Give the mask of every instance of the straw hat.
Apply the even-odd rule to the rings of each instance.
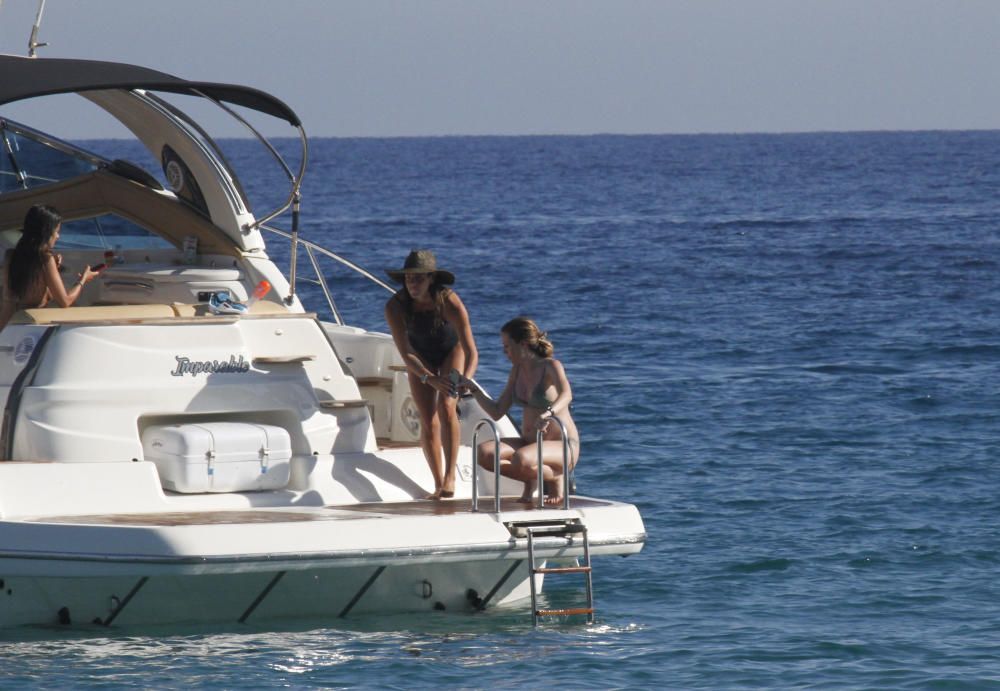
[[[434,274],[434,282],[449,285],[454,283],[456,277],[451,272],[437,268],[435,254],[429,250],[412,250],[406,258],[403,269],[397,270],[386,270],[387,275],[396,282],[404,283],[406,274],[416,274],[429,273]]]

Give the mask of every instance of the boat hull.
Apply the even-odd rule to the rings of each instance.
[[[571,510],[530,508],[509,497],[503,499],[501,514],[473,510],[469,500],[386,502],[340,506],[261,508],[235,510],[53,516],[0,521],[0,628],[37,625],[140,627],[187,623],[252,623],[309,618],[331,619],[375,613],[405,613],[434,611],[469,612],[517,601],[530,595],[527,541],[518,528],[542,522],[585,522],[590,532],[589,546],[591,555],[627,555],[641,551],[646,535],[637,511],[629,505],[577,496]],[[571,563],[585,554],[579,535],[536,537],[534,549],[535,559]],[[536,589],[542,590],[542,577],[536,574]]]
[[[0,595],[0,627],[68,625],[94,625],[126,628],[185,623],[255,623],[311,618],[337,618],[379,613],[427,612],[436,610],[469,612],[522,599],[529,595],[528,569],[524,560],[379,566],[366,566],[190,575],[59,577],[13,577],[2,579]]]

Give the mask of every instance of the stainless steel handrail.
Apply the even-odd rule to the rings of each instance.
[[[220,101],[200,91],[195,90],[200,96],[214,103],[246,128],[266,149],[283,170],[292,186],[285,202],[277,209],[248,225],[245,229],[250,230],[256,227],[261,227],[283,213],[295,204],[300,197],[300,190],[306,169],[309,155],[308,139],[302,125],[292,125],[298,133],[301,147],[301,158],[298,173],[294,173],[281,155],[266,136],[262,134],[248,121],[232,108]]]
[[[395,288],[377,277],[362,267],[347,259],[338,255],[322,246],[308,240],[300,238],[298,242],[346,266],[385,289],[391,293],[397,292],[398,288]],[[262,225],[261,228],[287,239],[291,239],[292,235],[289,231],[285,231],[270,225]]]
[[[318,284],[323,292],[331,312],[338,324],[343,324],[343,319],[320,271],[318,262],[313,253],[315,252],[327,257],[343,265],[391,293],[395,293],[397,289],[380,279],[364,268],[320,245],[300,237],[296,243],[303,246],[307,249],[310,261],[317,276],[317,280],[301,279]],[[270,225],[261,225],[260,228],[286,239],[293,239],[292,233]]]
[[[472,487],[472,512],[478,512],[478,471],[479,465],[478,460],[478,435],[480,428],[484,425],[489,425],[492,430],[495,445],[494,466],[495,483],[494,488],[494,512],[500,514],[500,440],[499,431],[495,421],[489,418],[484,418],[477,424],[472,438],[473,456]]]
[[[569,444],[565,424],[557,417],[553,415],[548,421],[554,422],[559,426],[563,445],[563,480],[564,486],[563,509],[570,509],[569,498],[570,487],[569,476]],[[538,508],[544,508],[544,488],[543,437],[543,429],[538,429],[536,436],[536,444],[538,448]]]
[[[310,246],[306,245],[306,252],[317,278],[317,283],[321,288],[325,298],[332,311],[334,318],[336,324],[341,325],[345,324],[343,318],[338,309],[324,277],[322,273],[317,259],[313,250]]]

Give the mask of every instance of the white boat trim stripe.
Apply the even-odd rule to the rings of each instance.
[[[288,562],[333,562],[356,561],[367,564],[405,559],[409,561],[416,557],[463,557],[479,555],[479,560],[500,557],[523,560],[527,555],[526,539],[501,543],[442,545],[419,548],[388,548],[343,550],[307,553],[279,553],[187,556],[166,556],[131,554],[114,555],[89,553],[51,552],[28,550],[0,550],[0,570],[3,570],[3,560],[33,560],[132,564],[201,565],[242,563],[247,564],[267,563],[275,566]],[[590,541],[591,549],[602,547],[645,543],[646,536],[646,532]],[[576,545],[569,539],[553,537],[536,539],[536,552],[550,550],[571,548],[582,552],[582,544]]]

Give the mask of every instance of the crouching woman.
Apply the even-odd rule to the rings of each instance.
[[[546,505],[557,505],[563,502],[564,470],[563,442],[559,426],[550,422],[556,417],[565,428],[569,451],[568,466],[571,471],[580,455],[579,433],[568,409],[572,400],[572,391],[561,362],[553,358],[554,347],[547,337],[531,319],[521,316],[508,321],[501,329],[501,339],[504,352],[512,365],[505,388],[495,402],[469,381],[463,388],[472,393],[483,410],[494,419],[501,419],[514,404],[523,408],[522,437],[502,438],[500,446],[500,471],[503,475],[524,482],[524,490],[519,501],[530,502],[537,485],[539,451],[536,432],[542,431],[541,452]],[[480,445],[478,452],[480,465],[489,470],[495,469],[495,442],[489,441]]]

